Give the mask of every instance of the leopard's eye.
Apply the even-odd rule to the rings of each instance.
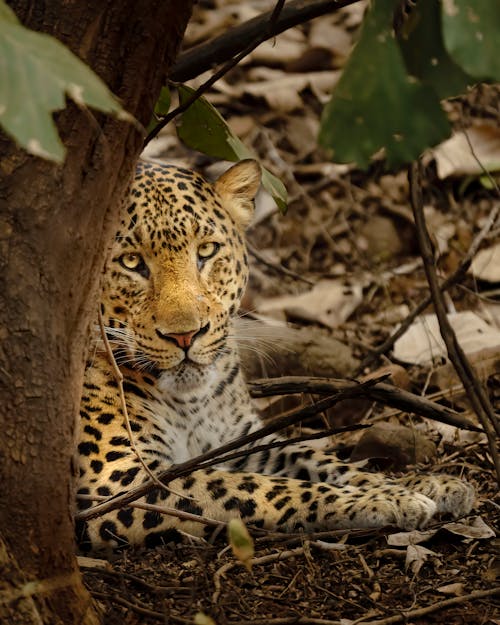
[[[147,278],[149,275],[149,270],[142,257],[139,253],[127,253],[122,255],[119,259],[120,264],[126,269],[130,271],[134,271],[139,273],[143,276]]]
[[[205,262],[207,260],[211,258],[216,254],[220,247],[220,244],[215,242],[207,242],[201,244],[198,248],[198,258],[201,262]]]

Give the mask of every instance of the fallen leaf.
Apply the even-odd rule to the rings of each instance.
[[[399,360],[419,365],[432,364],[435,359],[447,357],[446,347],[440,333],[439,324],[435,313],[418,317],[408,330],[394,345],[394,356]],[[466,354],[478,351],[478,349],[489,348],[500,345],[500,331],[487,323],[480,317],[471,311],[466,311],[448,315],[448,319],[462,348]]]
[[[437,534],[438,529],[434,529],[432,530],[415,530],[408,532],[400,532],[388,535],[387,537],[387,541],[389,545],[396,546],[402,546],[415,545],[429,540]]]
[[[488,526],[480,516],[476,516],[467,522],[454,522],[445,524],[443,528],[452,533],[466,538],[477,539],[487,539],[496,536],[496,534],[494,530]]]
[[[360,284],[349,285],[340,280],[321,280],[308,292],[297,295],[288,295],[271,298],[262,301],[257,304],[257,310],[261,313],[280,317],[279,312],[284,313],[290,317],[311,321],[315,321],[331,328],[335,328],[348,318],[362,301],[362,288]]]
[[[469,128],[465,131],[459,131],[454,133],[451,138],[443,142],[430,152],[436,161],[438,176],[442,179],[449,176],[480,175],[484,173],[484,168],[488,171],[496,171],[500,169],[500,128],[487,124],[480,124]]]
[[[415,575],[417,575],[424,563],[431,557],[438,557],[438,553],[419,545],[410,544],[407,548],[405,567],[405,571],[411,571]]]
[[[465,586],[463,582],[458,582],[442,586],[437,588],[437,591],[444,594],[451,595],[460,596],[464,594],[464,590]]]
[[[500,373],[500,345],[489,348],[484,348],[477,351],[467,354],[470,363],[473,367],[480,381],[484,383],[491,376]],[[444,390],[450,389],[460,384],[460,381],[454,367],[450,362],[436,368],[432,373],[430,381],[432,385]]]
[[[474,277],[480,280],[493,283],[500,283],[500,242],[495,245],[479,251],[474,258],[471,264],[470,270]]]

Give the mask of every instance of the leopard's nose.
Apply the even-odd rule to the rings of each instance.
[[[185,351],[191,346],[193,342],[196,337],[207,332],[208,331],[209,323],[207,325],[199,329],[191,331],[179,333],[165,332],[159,329],[156,330],[157,335],[161,338],[176,343],[179,347]]]

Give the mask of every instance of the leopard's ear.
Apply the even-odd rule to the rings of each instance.
[[[230,168],[217,179],[215,183],[215,188],[222,200],[223,206],[238,224],[246,228],[252,219],[254,208],[254,199],[260,186],[261,176],[261,169],[259,164],[254,159],[245,159]]]

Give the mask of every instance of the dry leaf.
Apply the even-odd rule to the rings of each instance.
[[[431,557],[438,557],[437,553],[419,545],[410,544],[407,548],[405,567],[405,571],[411,571],[415,575],[417,575],[424,563]]]
[[[443,528],[452,533],[466,538],[477,539],[487,539],[496,536],[495,531],[486,524],[480,516],[477,516],[467,522],[454,522],[445,524]]]
[[[455,132],[452,137],[432,150],[432,154],[436,161],[438,176],[442,179],[449,176],[472,175],[480,175],[484,173],[483,168],[489,171],[496,171],[500,169],[500,128],[487,124],[479,124],[464,131]]]
[[[415,530],[408,532],[400,532],[389,535],[387,539],[388,544],[394,546],[402,546],[415,545],[429,540],[438,532],[437,528],[432,530]]]
[[[478,377],[481,382],[485,382],[490,376],[500,372],[500,345],[489,348],[485,348],[478,351],[467,354],[470,364],[473,366]],[[461,384],[454,367],[451,363],[447,363],[433,370],[431,378],[431,384],[443,390],[450,389],[457,385]]]
[[[437,588],[437,591],[444,594],[451,595],[460,596],[464,594],[464,590],[465,586],[464,583],[456,582],[457,583],[450,584],[443,586]]]
[[[308,292],[297,295],[287,295],[263,300],[257,304],[257,310],[262,313],[280,317],[279,313],[284,311],[289,317],[318,322],[330,328],[335,328],[349,317],[362,301],[362,285],[348,285],[340,280],[321,280]]]
[[[432,314],[418,317],[408,330],[394,345],[394,356],[399,360],[419,365],[431,364],[436,358],[447,358],[446,348],[440,333],[439,325],[436,315]],[[487,323],[471,310],[448,315],[448,319],[455,332],[459,343],[466,354],[478,351],[478,349],[489,348],[500,345],[500,331]]]
[[[497,245],[479,251],[472,261],[470,269],[475,278],[493,283],[500,283],[500,243],[495,244]]]

